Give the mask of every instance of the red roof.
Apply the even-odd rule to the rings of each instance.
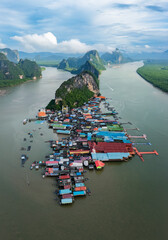
[[[62,199],[69,198],[73,197],[72,196],[72,194],[64,194],[63,196],[62,194]]]
[[[97,153],[102,152],[100,153],[116,152],[128,152],[132,154],[134,153],[134,151],[131,143],[125,143],[109,142],[98,142],[97,144],[89,142],[90,149],[92,150],[94,148]]]
[[[71,185],[66,185],[65,184],[64,189],[70,189],[71,187]]]
[[[68,173],[67,175],[63,175],[59,176],[59,179],[69,179],[70,177],[70,175]]]
[[[98,161],[95,161],[96,168],[99,167],[104,167],[105,165],[102,161],[96,160]]]

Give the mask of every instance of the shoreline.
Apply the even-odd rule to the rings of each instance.
[[[7,90],[4,90],[0,89],[0,96],[4,96],[7,92]]]
[[[162,69],[166,66],[165,65],[153,64],[145,64],[144,66],[140,67],[136,70],[137,74],[144,80],[150,84],[154,87],[158,89],[167,94],[168,92],[168,85],[167,78],[165,76],[165,71],[164,73]]]

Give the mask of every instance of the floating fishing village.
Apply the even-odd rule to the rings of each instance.
[[[62,205],[71,204],[79,197],[89,195],[91,194],[91,190],[86,185],[87,178],[84,176],[87,170],[92,171],[95,169],[100,172],[104,167],[106,162],[111,162],[115,161],[122,162],[127,161],[137,154],[143,162],[143,154],[158,154],[156,150],[149,152],[139,152],[135,145],[137,144],[151,145],[150,143],[144,142],[137,143],[132,141],[132,139],[147,139],[145,134],[138,136],[129,135],[123,125],[131,125],[130,122],[120,124],[118,114],[113,107],[111,107],[107,99],[103,96],[97,96],[92,98],[82,106],[71,110],[64,106],[61,111],[53,111],[45,109],[39,110],[37,117],[34,119],[24,119],[23,124],[33,121],[38,121],[42,123],[47,120],[48,127],[54,131],[57,135],[57,140],[49,140],[45,142],[50,144],[52,151],[50,155],[46,156],[46,161],[35,161],[31,164],[30,169],[37,169],[41,168],[45,171],[41,174],[43,178],[50,177],[56,177],[57,188],[56,191],[59,203]],[[22,154],[21,159],[23,167],[28,158],[27,154]],[[33,133],[28,133],[31,139],[33,137]],[[102,106],[107,111],[102,113]],[[28,146],[26,151],[30,151],[31,146]],[[138,127],[130,130],[139,130]],[[24,148],[20,150],[26,150]]]

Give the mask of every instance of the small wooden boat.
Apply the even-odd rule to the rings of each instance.
[[[28,146],[27,149],[27,151],[30,151],[31,147],[32,146]]]
[[[28,158],[28,156],[24,154],[22,154],[21,157],[22,166],[24,166],[25,163]]]
[[[24,119],[23,122],[24,126],[28,121],[27,119]]]
[[[91,195],[91,191],[88,187],[86,191],[89,196]]]

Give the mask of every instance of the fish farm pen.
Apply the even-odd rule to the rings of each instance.
[[[59,140],[53,140],[45,141],[50,144],[51,152],[50,156],[46,156],[46,161],[36,161],[31,164],[30,169],[38,169],[43,166],[44,171],[42,175],[43,178],[50,177],[56,177],[57,187],[56,191],[58,198],[58,200],[61,205],[72,204],[76,198],[83,196],[90,195],[91,193],[90,189],[85,185],[87,179],[84,173],[88,170],[93,171],[94,168],[99,171],[103,169],[106,162],[111,162],[116,161],[120,162],[127,161],[132,158],[135,154],[139,156],[142,161],[144,161],[142,154],[154,154],[158,155],[157,151],[143,152],[139,152],[134,146],[140,144],[152,145],[150,143],[144,142],[132,142],[131,139],[146,139],[146,135],[138,136],[129,135],[124,127],[127,124],[132,124],[130,122],[126,123],[120,123],[119,120],[118,113],[110,105],[105,97],[100,96],[93,98],[82,106],[71,110],[55,111],[44,109],[38,112],[37,118],[32,120],[41,122],[47,121],[48,125],[48,128],[53,129]],[[27,157],[25,154],[21,156],[22,163],[26,161]],[[105,109],[110,112],[103,113],[101,108]],[[32,121],[30,120],[24,120],[23,124]],[[130,129],[139,131],[138,127]],[[27,150],[30,151],[31,146],[28,146]],[[65,138],[61,138],[63,134]]]

